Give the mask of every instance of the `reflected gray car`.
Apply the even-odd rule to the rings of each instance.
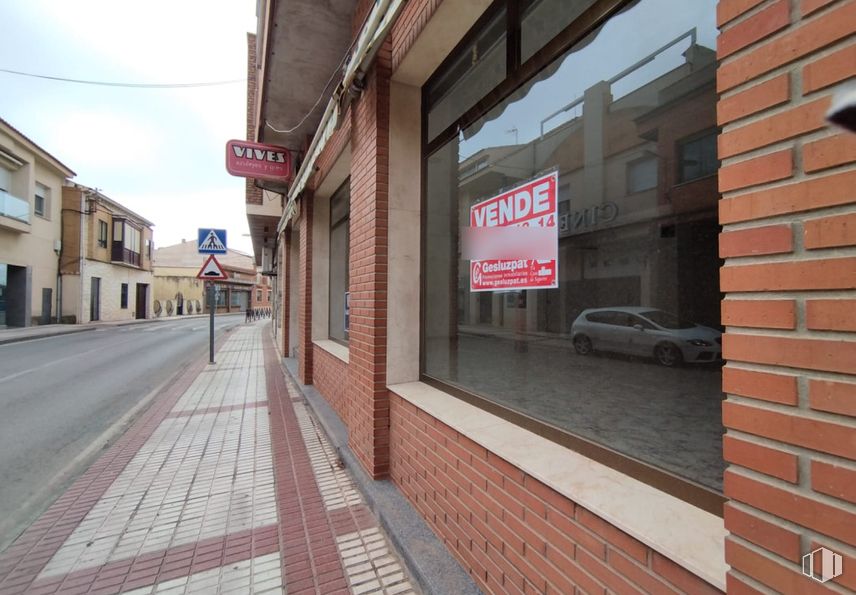
[[[721,360],[721,332],[712,328],[681,320],[667,312],[647,307],[613,307],[584,310],[573,323],[571,330],[573,344],[577,354],[586,355],[596,350],[651,357],[664,366],[676,366],[683,362],[698,363],[713,363]]]

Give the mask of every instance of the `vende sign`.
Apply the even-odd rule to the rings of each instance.
[[[237,140],[229,140],[226,146],[226,168],[229,173],[234,176],[283,181],[290,180],[292,176],[291,157],[290,152],[283,147]]]
[[[535,227],[549,229],[555,237],[554,242],[558,247],[557,204],[558,172],[553,172],[527,182],[471,207],[470,212],[470,226],[474,228],[493,227]],[[558,258],[546,260],[527,258],[524,250],[520,258],[501,258],[485,260],[472,260],[470,268],[470,288],[472,292],[553,288],[558,287]]]

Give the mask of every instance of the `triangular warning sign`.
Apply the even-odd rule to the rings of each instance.
[[[216,280],[224,280],[228,278],[220,264],[213,255],[210,255],[208,259],[198,273],[197,278],[201,279]]]
[[[200,250],[211,251],[226,252],[226,247],[212,228],[199,247]]]

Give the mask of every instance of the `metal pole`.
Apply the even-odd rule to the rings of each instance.
[[[216,304],[215,303],[215,287],[213,282],[209,282],[208,287],[208,301],[210,309],[209,340],[209,364],[214,364],[214,321]]]

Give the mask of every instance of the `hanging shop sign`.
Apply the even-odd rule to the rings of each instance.
[[[292,164],[290,151],[284,147],[237,140],[229,140],[226,146],[226,169],[232,176],[283,181],[290,180],[292,176]]]
[[[558,173],[554,171],[526,182],[471,207],[470,212],[470,237],[474,239],[472,253],[476,255],[470,262],[470,288],[471,292],[558,288],[558,203],[557,199]],[[496,254],[497,258],[484,258],[489,254]],[[501,228],[489,232],[485,228]]]

